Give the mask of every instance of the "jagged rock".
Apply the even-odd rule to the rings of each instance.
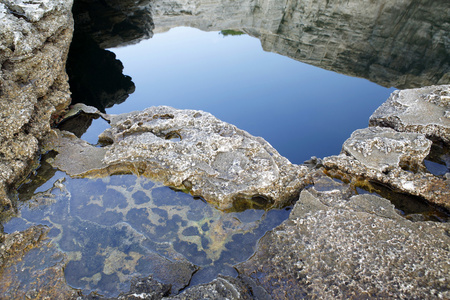
[[[252,136],[230,124],[223,122],[206,112],[191,110],[179,110],[169,107],[161,106],[149,108],[143,111],[109,117],[111,121],[111,128],[100,134],[99,141],[110,145],[100,148],[91,146],[68,133],[58,132],[47,140],[48,149],[52,148],[59,153],[52,164],[71,175],[83,176],[105,175],[120,171],[135,172],[158,179],[166,185],[188,190],[194,195],[198,195],[224,208],[230,208],[235,200],[250,199],[255,196],[264,198],[271,203],[281,205],[292,199],[307,182],[304,177],[308,172],[308,167],[293,165],[262,138]]]
[[[192,287],[177,296],[164,298],[162,299],[181,299],[185,300],[192,299],[244,299],[266,300],[271,299],[269,295],[261,287],[255,286],[252,280],[244,277],[246,276],[239,276],[238,278],[234,278],[226,276],[220,276],[216,279],[215,279],[209,283]]]
[[[420,170],[424,169],[423,161],[430,151],[432,143],[430,140],[426,139],[424,135],[416,133],[401,133],[389,128],[377,127],[360,129],[353,132],[350,138],[345,141],[342,148],[342,152],[354,158],[363,164],[368,168],[376,170],[378,172],[385,173],[395,168],[404,168],[410,170]]]
[[[354,158],[343,154],[336,156],[325,157],[323,161],[324,166],[328,169],[331,175],[338,177],[346,177],[345,174],[349,174],[352,180],[372,180],[386,185],[400,192],[421,197],[431,202],[444,207],[450,210],[450,178],[434,176],[433,174],[421,172],[415,173],[398,168],[391,169],[387,174],[368,167],[368,166]]]
[[[449,73],[450,67],[449,52],[450,42],[447,37],[450,30],[450,24],[447,20],[450,7],[445,1],[417,1],[403,0],[392,2],[387,0],[364,3],[356,0],[344,1],[315,0],[297,1],[260,0],[254,1],[241,0],[231,1],[219,0],[215,2],[199,0],[157,0],[152,3],[151,9],[156,32],[166,31],[177,26],[187,26],[209,31],[228,29],[238,29],[260,39],[264,50],[278,53],[309,64],[348,75],[366,78],[383,86],[402,88],[418,87],[435,84],[448,84],[450,80]]]
[[[370,126],[381,126],[390,127],[398,131],[405,132],[413,132],[423,134],[434,141],[443,141],[445,144],[450,145],[450,85],[443,85],[441,86],[433,86],[416,89],[404,90],[393,92],[389,99],[378,108],[371,116],[369,122]]]
[[[71,10],[72,1],[51,0],[41,0],[30,2],[5,0],[0,3],[0,63],[1,67],[0,76],[0,149],[3,149],[0,159],[0,202],[2,208],[10,206],[6,189],[25,176],[30,168],[30,164],[36,157],[38,149],[38,142],[50,129],[52,118],[60,113],[69,103],[69,88],[65,71],[65,61],[72,36],[73,24]]]
[[[329,190],[316,191],[312,188],[303,191],[288,220],[263,237],[255,254],[251,259],[238,265],[238,271],[251,277],[267,291],[275,299],[338,299],[361,298],[391,298],[400,299],[423,298],[446,298],[450,296],[448,288],[450,281],[449,247],[450,239],[448,235],[450,228],[447,223],[418,222],[414,223],[398,215],[390,201],[371,195],[346,196],[343,188],[330,187]]]

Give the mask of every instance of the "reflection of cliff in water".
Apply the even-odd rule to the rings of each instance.
[[[448,36],[450,29],[450,3],[445,0],[409,0],[389,1],[385,0],[365,2],[354,0],[345,1],[337,0],[251,0],[218,0],[214,2],[201,0],[161,0],[132,2],[113,0],[108,2],[96,0],[76,0],[74,4],[74,17],[76,25],[76,35],[85,34],[101,48],[114,47],[132,44],[151,37],[153,32],[163,32],[178,26],[188,26],[207,31],[219,31],[225,29],[241,30],[260,39],[264,50],[274,52],[316,66],[348,75],[365,78],[384,86],[393,86],[397,88],[409,88],[437,84],[445,84],[450,82],[450,40]],[[100,109],[110,106],[127,97],[123,93],[112,97],[110,104],[100,105]],[[76,58],[77,63],[83,62],[83,58]],[[83,69],[84,74],[90,73]]]
[[[450,41],[448,37],[450,30],[450,3],[446,0],[401,0],[397,1],[321,0],[258,0],[254,1],[242,0],[220,0],[213,2],[201,0],[155,0],[152,5],[152,13],[156,33],[178,26],[189,26],[204,30],[240,29],[260,39],[264,50],[278,53],[309,64],[348,75],[366,78],[381,85],[408,88],[450,82]]]

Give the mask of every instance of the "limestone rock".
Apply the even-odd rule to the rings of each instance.
[[[252,136],[230,124],[223,122],[206,112],[191,110],[177,110],[169,106],[152,107],[140,112],[111,116],[111,128],[102,133],[99,138],[102,143],[109,145],[99,149],[79,140],[67,133],[59,133],[52,141],[48,140],[48,144],[60,153],[54,160],[53,165],[73,175],[95,176],[101,174],[105,175],[120,171],[135,172],[158,179],[166,185],[190,191],[191,194],[200,196],[224,209],[230,208],[235,200],[250,199],[256,196],[276,205],[281,205],[291,200],[308,181],[303,177],[308,173],[308,167],[293,165],[276,151],[271,145],[261,138]]]
[[[408,299],[415,298],[448,298],[450,279],[449,247],[450,239],[448,235],[449,225],[445,223],[419,222],[414,223],[399,216],[389,201],[372,195],[360,195],[349,198],[342,194],[337,193],[336,204],[323,199],[326,193],[303,190],[288,220],[263,237],[256,253],[251,259],[238,265],[239,272],[248,275],[264,288],[275,299],[321,299],[380,298]]]
[[[414,173],[398,168],[390,170],[387,174],[378,171],[351,157],[341,153],[340,155],[327,157],[324,160],[324,165],[332,175],[339,177],[348,173],[353,180],[367,179],[384,184],[400,192],[421,197],[431,202],[444,207],[450,210],[450,181],[448,178],[435,176],[429,173],[420,172]]]
[[[375,127],[360,129],[353,132],[350,138],[345,141],[342,148],[342,152],[354,157],[368,168],[374,169],[378,172],[387,172],[392,169],[402,167],[411,170],[418,170],[424,168],[423,161],[430,151],[432,143],[421,134],[415,133],[401,133],[389,128]]]
[[[415,89],[396,91],[390,96],[388,100],[379,107],[372,115],[369,122],[371,126],[381,126],[390,127],[398,131],[405,132],[412,132],[421,133],[433,140],[443,141],[445,144],[450,145],[450,85],[443,85],[441,86],[433,86]]]
[[[50,125],[54,116],[60,113],[69,103],[69,88],[65,71],[65,61],[72,36],[73,24],[71,10],[72,1],[53,0],[23,1],[13,1],[5,0],[0,3],[0,63],[1,67],[0,76],[0,149],[4,149],[3,154],[0,159],[0,203],[8,206],[7,189],[15,182],[27,174],[31,161],[36,158],[38,141],[50,130]]]

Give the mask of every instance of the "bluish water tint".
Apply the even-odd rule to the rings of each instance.
[[[34,225],[47,225],[50,229],[48,236],[58,249],[67,255],[67,264],[64,270],[67,283],[87,294],[94,291],[108,297],[117,295],[128,290],[133,277],[144,277],[150,275],[159,280],[164,281],[169,273],[174,292],[183,287],[189,282],[176,286],[178,272],[171,273],[167,270],[182,270],[187,264],[182,262],[179,255],[200,269],[191,280],[191,285],[212,281],[218,274],[236,275],[233,265],[246,260],[255,252],[257,242],[264,234],[288,218],[291,208],[266,210],[262,209],[249,209],[238,212],[224,212],[216,209],[201,199],[182,192],[171,189],[144,177],[132,175],[117,175],[99,179],[73,179],[61,172],[56,172],[51,179],[38,187],[21,190],[34,194],[29,201],[23,202],[20,207],[20,214],[3,225],[6,233],[22,231]]]
[[[130,75],[136,86],[136,91],[123,103],[110,108],[106,112],[115,114],[143,109],[150,106],[165,105],[183,109],[197,109],[207,111],[219,118],[251,133],[256,136],[261,136],[271,143],[281,154],[295,163],[301,163],[313,156],[322,157],[339,153],[343,143],[355,129],[367,127],[369,118],[373,111],[387,99],[393,90],[379,86],[367,80],[343,75],[305,64],[280,55],[263,51],[258,39],[246,35],[225,37],[216,32],[203,32],[197,29],[181,27],[162,34],[156,34],[153,38],[131,46],[111,49],[122,62],[124,66],[124,74]]]

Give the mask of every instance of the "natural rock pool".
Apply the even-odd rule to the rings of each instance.
[[[44,150],[33,173],[18,187],[13,209],[2,215],[0,227],[11,239],[2,241],[11,251],[1,259],[0,298],[57,298],[82,297],[152,297],[198,298],[218,292],[230,298],[278,299],[311,298],[313,294],[331,298],[366,297],[422,297],[431,291],[421,276],[431,274],[432,297],[448,296],[448,211],[425,200],[448,206],[450,157],[448,149],[448,86],[433,92],[433,100],[419,104],[439,106],[425,123],[430,124],[441,113],[437,138],[378,127],[392,110],[389,105],[378,117],[373,114],[395,89],[448,83],[448,42],[440,36],[446,29],[431,25],[429,7],[412,0],[405,10],[403,3],[378,7],[372,3],[363,9],[355,3],[274,3],[175,1],[158,1],[127,4],[76,1],[74,5],[75,33],[67,65],[73,102],[91,106],[75,106],[41,142]],[[373,150],[386,153],[383,161],[372,158]],[[413,186],[407,179],[423,185],[411,191],[402,189]],[[444,4],[434,3],[434,9],[447,10]],[[367,128],[371,114],[376,129]],[[407,287],[410,280],[416,287],[416,293]],[[405,119],[417,119],[415,110]],[[432,271],[427,270],[427,262],[432,260]],[[202,290],[212,286],[213,292]]]

